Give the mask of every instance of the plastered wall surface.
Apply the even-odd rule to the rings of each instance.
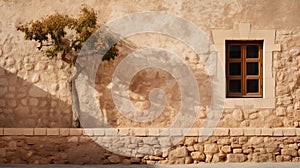
[[[73,151],[78,151],[71,145],[82,146],[81,142],[90,145],[96,145],[81,133],[72,137],[70,132],[60,136],[60,129],[67,129],[72,127],[72,102],[69,81],[72,69],[65,63],[58,59],[47,58],[42,52],[38,51],[36,42],[23,40],[24,33],[16,31],[16,25],[43,18],[56,12],[78,17],[81,8],[85,5],[93,8],[97,13],[99,24],[104,24],[120,17],[139,12],[155,11],[172,15],[188,20],[201,30],[214,45],[213,30],[238,30],[239,23],[249,23],[252,30],[275,30],[275,44],[280,44],[280,51],[274,51],[267,56],[272,57],[269,69],[275,81],[274,92],[275,104],[274,108],[254,108],[251,104],[247,106],[241,106],[237,105],[233,108],[225,108],[218,124],[218,129],[228,129],[226,135],[215,135],[206,141],[199,140],[196,136],[188,138],[178,144],[168,152],[145,158],[127,158],[107,152],[104,158],[90,159],[86,152],[78,163],[163,163],[174,164],[227,161],[232,162],[255,161],[261,162],[270,161],[299,161],[299,140],[297,132],[300,125],[300,33],[299,14],[300,3],[296,0],[285,1],[275,0],[260,1],[256,0],[180,1],[159,0],[147,1],[111,1],[107,0],[99,1],[30,1],[16,1],[2,0],[0,6],[0,127],[4,128],[0,135],[0,163],[77,163]],[[161,116],[150,122],[137,122],[123,116],[115,107],[109,86],[113,74],[119,63],[130,53],[137,49],[154,47],[166,49],[176,54],[186,63],[193,73],[198,85],[201,96],[200,105],[193,128],[197,129],[203,127],[208,115],[212,95],[211,80],[205,64],[195,52],[176,38],[153,32],[133,35],[123,39],[128,43],[119,45],[120,54],[115,61],[103,62],[99,65],[95,82],[98,100],[106,121],[116,128],[162,128],[169,127],[176,118],[180,105],[181,100],[178,83],[172,75],[164,71],[152,68],[140,71],[132,79],[129,88],[129,94],[133,105],[138,109],[146,109],[150,106],[149,93],[153,88],[159,87],[163,89],[168,99],[167,104]],[[22,133],[5,133],[5,128],[37,128],[36,127],[57,129],[52,138],[47,139],[47,133],[36,137],[33,130],[29,137]],[[39,153],[39,148],[50,151],[45,154]],[[70,146],[58,145],[62,142],[70,142]],[[53,149],[42,142],[55,146],[60,149]],[[285,128],[289,131],[274,131],[279,128]],[[262,132],[256,136],[255,128]],[[251,128],[250,133],[241,129]],[[37,142],[36,138],[42,138],[41,142]],[[22,153],[22,157],[15,154]]]

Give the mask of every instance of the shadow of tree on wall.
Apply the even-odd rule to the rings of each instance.
[[[51,95],[33,84],[28,82],[14,74],[0,67],[0,127],[13,127],[17,128],[26,127],[30,128],[35,127],[72,127],[72,116],[71,105],[64,102],[54,96]]]
[[[0,136],[0,146],[5,154],[0,159],[0,164],[110,164],[114,163],[119,164],[141,164],[141,160],[138,158],[132,158],[119,155],[108,151],[96,143],[89,136]],[[36,86],[35,85],[0,67],[0,127],[7,128],[32,128],[36,127],[61,128],[67,128],[72,126],[72,116],[71,105],[55,97]],[[154,167],[151,165],[144,165],[147,167]]]
[[[109,151],[100,146],[96,143],[90,138],[86,136],[10,136],[9,139],[4,137],[0,137],[0,144],[3,148],[7,154],[3,157],[0,158],[0,164],[143,164],[142,158],[132,158],[116,154]],[[156,167],[153,165],[145,165],[142,167]]]

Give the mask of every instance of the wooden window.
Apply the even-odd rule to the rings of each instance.
[[[256,40],[254,41],[226,41],[226,91],[227,89],[226,96],[229,97],[255,97],[262,98],[263,81],[262,62],[263,58],[262,52],[263,54],[263,41]]]

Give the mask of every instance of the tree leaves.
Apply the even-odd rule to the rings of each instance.
[[[33,40],[39,42],[40,46],[38,48],[39,50],[46,46],[46,50],[45,52],[46,56],[53,58],[53,57],[57,57],[58,54],[62,54],[62,60],[68,63],[73,64],[76,62],[77,55],[82,47],[84,42],[97,30],[97,18],[96,14],[93,9],[91,9],[84,7],[81,11],[79,18],[72,18],[68,16],[57,13],[49,16],[40,20],[34,21],[23,25],[17,26],[17,30],[24,32],[25,34],[24,38],[27,40]],[[109,35],[105,33],[105,38],[100,38],[96,40],[94,45],[104,45],[102,46],[98,46],[99,48],[103,47],[112,46],[105,54],[102,60],[106,60],[108,61],[115,58],[118,54],[118,50],[116,44],[110,44],[117,42]],[[69,36],[70,32],[66,30],[75,30],[75,37]],[[66,55],[73,56],[67,58]],[[77,54],[74,54],[74,51],[77,52]]]

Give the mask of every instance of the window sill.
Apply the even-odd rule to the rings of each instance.
[[[225,110],[227,108],[252,108],[256,109],[263,108],[275,108],[275,98],[226,98],[225,101],[224,106]]]

